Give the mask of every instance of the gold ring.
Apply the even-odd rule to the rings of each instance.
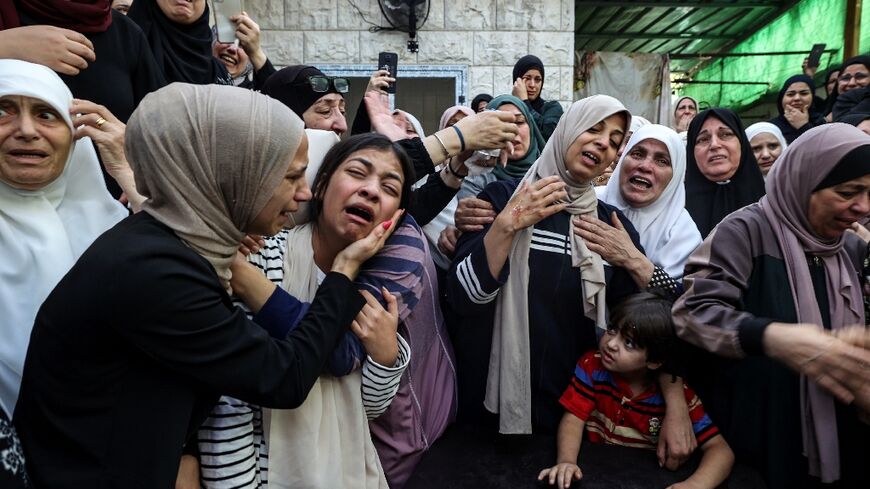
[[[108,121],[102,117],[99,117],[96,122],[96,126],[99,128],[100,128]]]

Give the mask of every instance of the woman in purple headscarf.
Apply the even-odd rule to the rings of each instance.
[[[686,292],[673,307],[678,336],[713,354],[704,358],[705,366],[689,378],[735,452],[738,462],[754,466],[764,477],[769,488],[864,487],[870,478],[870,449],[866,443],[870,427],[870,334],[865,327],[860,266],[867,253],[867,244],[846,229],[870,212],[870,137],[850,125],[831,124],[811,129],[787,148],[766,179],[766,197],[726,217],[689,259],[684,280]]]

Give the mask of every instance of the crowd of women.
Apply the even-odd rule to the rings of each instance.
[[[826,99],[817,96],[814,69],[786,79],[777,99],[778,117],[746,127],[728,107],[701,108],[691,96],[675,102],[671,126],[651,123],[613,97],[597,94],[566,107],[542,97],[546,67],[532,54],[515,63],[511,94],[482,95],[442,112],[437,132],[427,135],[413,114],[391,109],[385,91],[393,74],[377,70],[371,77],[355,120],[345,120],[346,79],[323,75],[315,66],[273,67],[261,48],[255,21],[242,12],[235,21],[238,44],[213,43],[205,1],[135,0],[125,17],[106,1],[21,0],[0,6],[0,480],[4,487],[342,488],[426,487],[414,472],[435,470],[453,487],[488,486],[457,469],[489,449],[511,467],[511,479],[493,475],[499,485],[534,486],[538,474],[517,461],[546,439],[559,458],[548,483],[567,487],[582,476],[576,460],[581,439],[568,440],[566,401],[616,392],[615,413],[601,412],[593,441],[653,448],[659,466],[675,470],[705,452],[695,474],[673,479],[671,487],[712,487],[728,475],[731,453],[739,469],[755,474],[760,488],[859,488],[870,482],[870,57],[857,56],[824,74]],[[680,339],[667,362],[653,358],[640,311],[649,300],[667,304],[664,335]],[[650,375],[641,392],[631,383],[607,383],[631,354],[647,355],[642,370]],[[609,482],[646,487],[654,475],[609,467]],[[604,369],[587,378],[577,360],[593,354]],[[625,417],[646,419],[639,446]],[[564,446],[573,446],[572,460],[561,460]]]

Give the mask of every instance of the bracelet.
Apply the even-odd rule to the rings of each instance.
[[[448,173],[459,179],[463,179],[466,175],[459,175],[452,167],[452,160],[449,160],[446,166]]]
[[[446,159],[450,157],[449,153],[443,141],[438,135],[437,133],[433,133],[433,135],[436,139],[440,145],[444,153],[445,160]]]
[[[461,153],[466,151],[466,146],[465,141],[463,135],[460,130],[456,125],[452,125],[454,126],[451,126],[456,132],[460,141],[460,151]]]

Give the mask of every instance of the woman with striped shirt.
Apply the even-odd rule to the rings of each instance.
[[[271,424],[265,430],[257,407],[235,406],[229,400],[215,411],[200,433],[204,481],[207,487],[256,487],[268,480],[272,487],[370,487],[401,486],[423,452],[452,419],[455,397],[452,359],[437,304],[433,266],[421,229],[407,216],[382,251],[368,262],[356,282],[359,288],[375,296],[394,297],[388,306],[401,321],[398,354],[392,353],[393,362],[386,362],[364,342],[358,350],[346,340],[340,349],[363,366],[340,378],[334,368],[339,363],[334,353],[329,374],[323,374],[304,405],[295,411],[271,411]],[[248,259],[272,280],[303,300],[314,292],[322,268],[330,263],[336,247],[360,238],[365,231],[407,204],[412,176],[406,155],[382,136],[368,134],[353,137],[329,150],[315,181],[310,222],[267,239],[265,248]],[[400,392],[395,405],[369,428],[366,418],[372,419],[386,411],[398,388]],[[236,449],[254,454],[241,460],[235,454]],[[403,377],[410,355],[415,361]],[[235,475],[227,473],[230,464],[237,468]],[[239,416],[226,416],[228,411],[238,412]],[[269,450],[262,442],[264,430]]]

